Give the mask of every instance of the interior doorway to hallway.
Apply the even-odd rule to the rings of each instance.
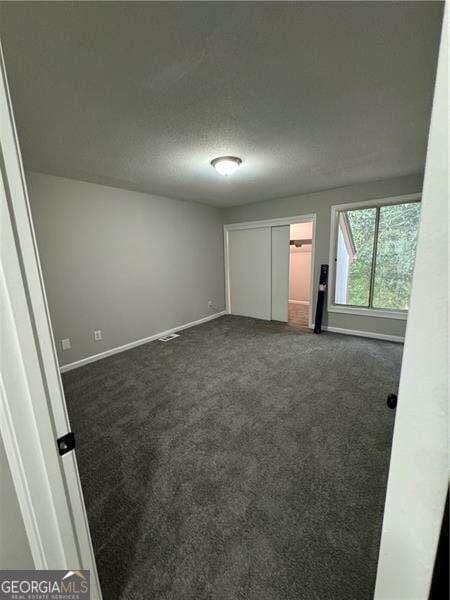
[[[298,327],[305,328],[309,326],[309,317],[311,297],[311,268],[312,252],[313,222],[309,221],[290,225],[289,280],[288,321],[290,325]]]

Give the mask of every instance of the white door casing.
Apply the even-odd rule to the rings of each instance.
[[[449,481],[448,432],[448,274],[447,269],[448,243],[448,37],[448,3],[445,8],[423,185],[421,217],[401,373],[380,547],[374,600],[424,600],[428,599]]]
[[[1,378],[0,410],[1,414],[1,431],[33,558],[36,568],[69,569],[91,569],[91,595],[94,600],[100,600],[101,594],[74,451],[59,458],[56,439],[70,430],[64,396],[55,349],[30,211],[26,184],[8,87],[2,51],[0,61],[1,75],[0,79],[1,209],[1,257],[0,286],[2,319]]]
[[[313,302],[315,267],[315,247],[316,213],[264,220],[233,223],[224,225],[224,251],[226,309],[229,314],[239,314],[232,305],[232,287],[234,283],[231,276],[231,257],[233,253],[233,260],[239,265],[236,252],[232,250],[233,242],[240,237],[233,235],[237,232],[244,232],[250,230],[266,230],[266,247],[267,251],[264,255],[266,268],[266,277],[264,285],[264,294],[269,304],[264,313],[265,316],[256,318],[272,319],[272,313],[272,284],[277,285],[276,279],[272,282],[272,229],[299,223],[312,222],[312,240],[311,263],[310,284],[311,296],[309,306],[309,328],[313,326]],[[281,305],[281,294],[284,294],[284,284],[287,275],[286,310],[288,309],[289,282],[289,235],[287,235],[287,263],[283,263],[283,274],[279,281],[283,280],[282,291],[278,291],[280,295],[275,301]],[[239,267],[243,281],[247,273],[245,269],[247,264],[243,263]],[[248,316],[253,316],[254,309],[247,307]],[[262,269],[261,256],[254,259],[259,261],[259,265]],[[250,239],[243,234],[241,239]],[[263,282],[261,276],[259,285]],[[280,263],[284,260],[280,257]]]

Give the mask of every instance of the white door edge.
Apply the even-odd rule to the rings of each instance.
[[[70,569],[77,568],[89,569],[91,573],[91,595],[94,600],[101,600],[101,592],[74,452],[62,458],[58,456],[56,438],[70,429],[53,338],[31,217],[25,178],[14,120],[2,51],[0,46],[1,190],[2,229],[1,248],[2,284],[1,291],[3,329],[8,329],[8,347],[3,348],[1,364],[2,376],[1,412],[3,417],[1,431],[33,558],[36,568]]]

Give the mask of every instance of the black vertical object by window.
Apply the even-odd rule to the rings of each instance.
[[[323,309],[326,290],[327,286],[328,276],[328,269],[330,267],[326,264],[322,264],[321,266],[319,282],[318,296],[316,308],[315,319],[314,333],[320,334],[322,330],[322,325]]]
[[[444,600],[449,598],[449,495],[447,491],[447,496],[445,505],[443,518],[434,567],[429,600]]]

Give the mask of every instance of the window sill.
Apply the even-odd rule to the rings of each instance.
[[[408,311],[381,309],[377,309],[339,305],[328,305],[328,312],[331,312],[364,316],[382,318],[387,318],[401,320],[407,320],[408,315]]]

